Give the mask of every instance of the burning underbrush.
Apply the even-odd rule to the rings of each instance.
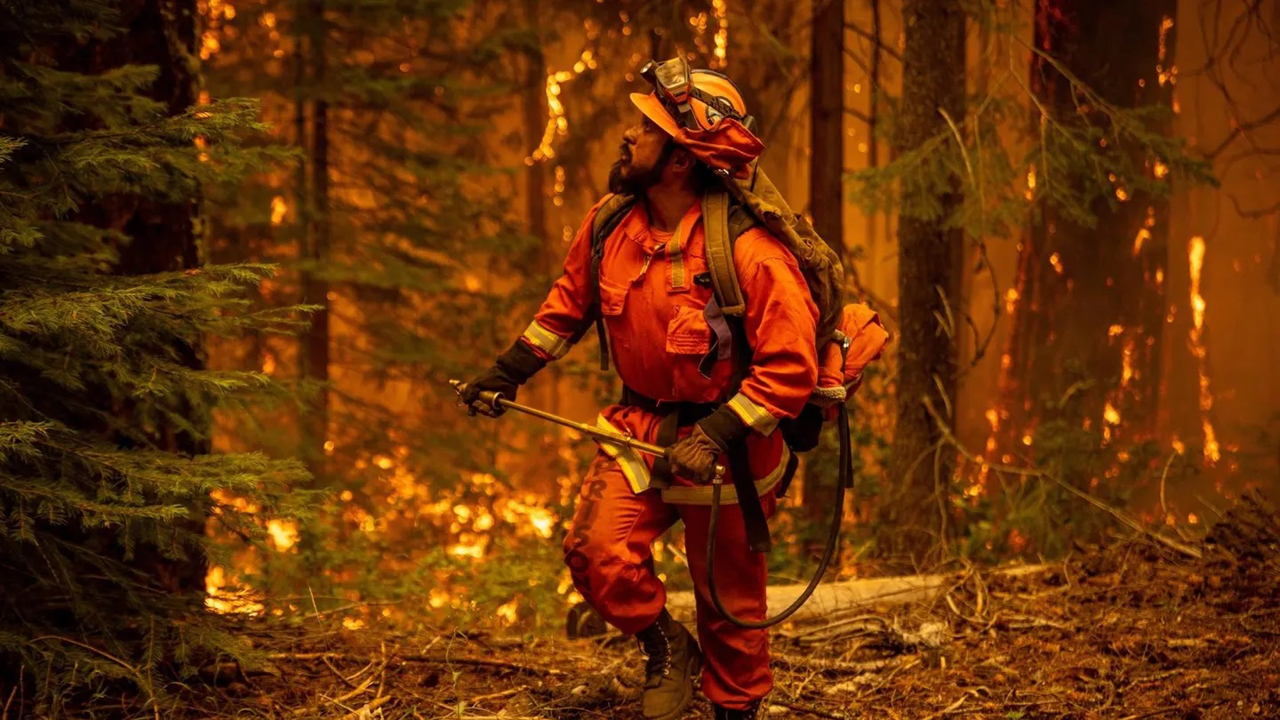
[[[783,626],[772,635],[776,688],[770,699],[769,717],[878,718],[937,718],[963,715],[1000,718],[1280,717],[1280,516],[1255,497],[1247,497],[1196,542],[1168,542],[1149,532],[1114,537],[1102,547],[1076,548],[1064,562],[998,570],[957,563],[936,570],[937,588],[905,604],[886,593],[828,614]],[[456,628],[409,632],[380,625],[366,607],[341,607],[313,614],[286,631],[266,618],[242,618],[240,632],[256,648],[253,658],[205,666],[204,682],[183,689],[174,717],[218,717],[248,713],[267,717],[426,718],[636,718],[642,667],[632,641],[613,635],[571,640],[533,636],[504,636]],[[374,620],[354,631],[342,621],[352,613]],[[705,717],[710,709],[702,699],[688,717]]]

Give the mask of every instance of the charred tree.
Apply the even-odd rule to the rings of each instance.
[[[1001,405],[1011,416],[1001,424],[1020,433],[1052,419],[1102,430],[1108,438],[1141,439],[1155,422],[1160,389],[1160,345],[1168,304],[1163,293],[1169,240],[1167,199],[1134,186],[1168,174],[1159,157],[1142,157],[1149,150],[1140,146],[1107,150],[1131,155],[1128,165],[1147,177],[1124,177],[1118,169],[1104,168],[1112,191],[1091,201],[1083,214],[1059,202],[1042,201],[1021,243],[1017,291],[1020,304],[1010,344],[1011,378]],[[1033,57],[1031,70],[1032,92],[1047,111],[1062,122],[1102,113],[1099,108],[1081,104],[1078,81],[1116,108],[1128,110],[1171,103],[1172,89],[1167,66],[1173,61],[1175,0],[1148,0],[1132,3],[1042,0],[1036,6],[1035,45],[1040,54]],[[1069,188],[1098,181],[1099,168],[1070,165],[1039,169],[1042,181]],[[1058,402],[1075,387],[1076,403]],[[1168,133],[1167,123],[1155,122],[1151,129]],[[1037,110],[1034,123],[1046,122]],[[1107,138],[1095,141],[1105,150]],[[1005,447],[1019,441],[1008,436]]]
[[[949,423],[956,349],[948,319],[956,317],[959,271],[955,261],[963,238],[953,219],[963,200],[958,178],[948,175],[940,180],[942,191],[934,198],[935,183],[919,182],[904,183],[898,227],[899,249],[899,306],[897,416],[891,452],[890,483],[881,499],[878,536],[879,552],[888,555],[907,555],[919,561],[939,540],[939,505],[950,481],[951,463],[940,445],[942,433],[927,407],[931,407]],[[965,14],[957,0],[907,0],[903,9],[906,42],[903,54],[903,88],[895,145],[897,154],[918,152],[926,143],[950,131],[947,118],[964,118]],[[942,165],[934,170],[947,173]]]

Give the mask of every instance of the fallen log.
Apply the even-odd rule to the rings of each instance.
[[[884,603],[901,604],[931,599],[958,576],[954,574],[931,574],[859,579],[821,584],[806,603],[791,617],[791,623],[831,616],[838,612],[847,612],[858,607]],[[595,636],[608,632],[608,625],[585,604],[579,603],[570,610],[567,622],[567,633],[570,638]],[[696,600],[693,591],[668,593],[667,608],[675,618],[691,625],[696,617]],[[768,586],[767,601],[769,609],[786,607],[802,593],[806,586],[802,584]],[[1013,576],[1034,573],[1045,569],[1045,565],[1028,565],[997,569],[993,573]]]
[[[907,603],[930,598],[946,583],[950,576],[942,575],[915,575],[907,576],[859,579],[819,585],[806,603],[791,618],[792,623],[830,615],[838,611],[845,611],[857,606],[879,603]],[[669,593],[667,606],[672,615],[682,621],[693,622],[696,612],[696,601],[694,592]],[[769,586],[767,590],[767,603],[769,608],[787,607],[804,591],[806,584]]]

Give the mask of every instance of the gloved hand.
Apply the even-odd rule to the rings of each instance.
[[[506,412],[502,408],[490,406],[478,398],[481,392],[499,392],[505,400],[515,401],[518,388],[546,365],[545,361],[523,342],[517,341],[514,345],[498,357],[493,366],[466,384],[460,391],[461,401],[469,407],[470,414],[481,413],[495,418]]]
[[[714,475],[714,466],[719,455],[727,451],[733,443],[743,438],[749,432],[749,428],[729,406],[723,405],[716,412],[695,424],[692,433],[674,444],[667,456],[675,473],[686,476],[701,484],[709,483]]]

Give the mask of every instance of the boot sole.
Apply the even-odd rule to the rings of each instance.
[[[654,717],[647,717],[643,720],[676,720],[682,717],[692,703],[695,687],[700,681],[702,662],[701,654],[697,653],[691,657],[687,669],[689,681],[685,686],[685,693],[677,709],[665,715]]]

